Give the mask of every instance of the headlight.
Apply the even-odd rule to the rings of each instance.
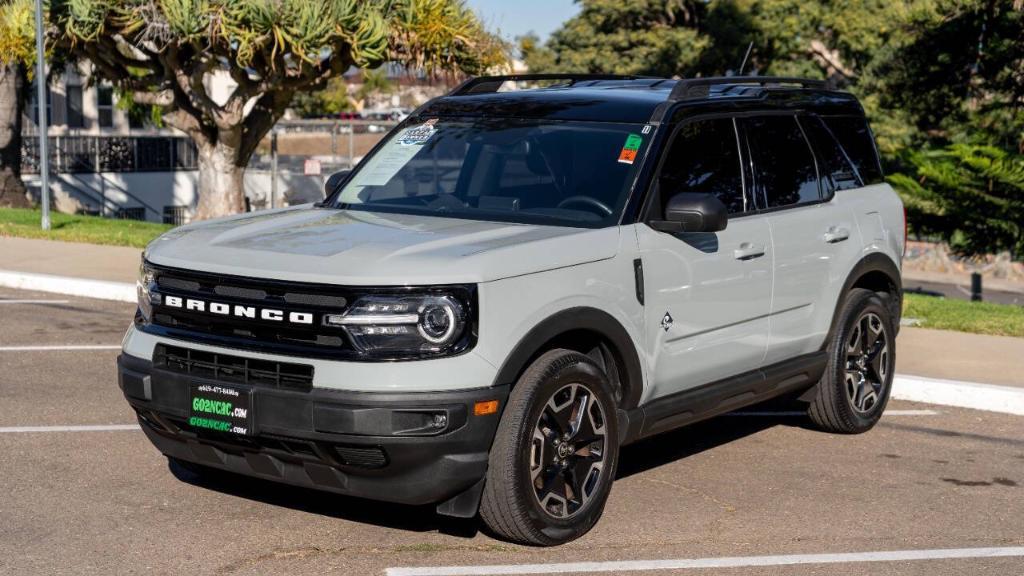
[[[324,321],[327,325],[344,327],[358,351],[373,354],[403,354],[434,353],[448,351],[464,340],[467,326],[467,308],[455,298],[448,295],[411,295],[407,296],[366,296],[359,299],[343,314],[325,316]]]
[[[159,299],[159,294],[152,294],[151,289],[155,281],[155,275],[152,269],[143,261],[140,265],[137,281],[137,294],[139,310],[145,322],[149,322],[152,315],[152,306],[154,298]]]

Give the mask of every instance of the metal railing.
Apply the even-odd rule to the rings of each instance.
[[[186,137],[158,136],[71,135],[48,137],[51,173],[149,172],[185,170],[194,170],[198,168],[198,155],[194,143]],[[38,136],[24,136],[22,140],[22,174],[39,174]]]

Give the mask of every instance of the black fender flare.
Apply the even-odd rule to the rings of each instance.
[[[583,330],[595,333],[607,340],[618,364],[625,368],[624,378],[628,384],[624,389],[621,409],[629,409],[637,406],[643,390],[643,372],[639,355],[631,337],[619,321],[605,311],[589,307],[574,307],[557,312],[536,325],[517,343],[500,368],[494,382],[495,386],[507,385],[512,386],[531,361],[542,353],[546,345],[559,336],[574,331]]]
[[[875,252],[865,256],[856,264],[848,275],[839,293],[835,306],[827,338],[821,347],[826,349],[834,334],[841,307],[845,301],[846,295],[864,276],[873,273],[880,273],[886,277],[890,286],[894,292],[890,308],[896,323],[896,329],[898,333],[903,298],[902,277],[899,267],[887,254]]]

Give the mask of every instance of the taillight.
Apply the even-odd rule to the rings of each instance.
[[[908,237],[907,214],[906,206],[903,204],[903,214],[904,236],[903,252],[902,256],[905,257],[907,249]]]

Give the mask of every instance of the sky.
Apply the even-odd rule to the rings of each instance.
[[[489,29],[500,31],[501,35],[510,40],[533,30],[543,41],[567,19],[575,15],[579,10],[578,5],[571,0],[468,0],[467,4],[479,14]]]

